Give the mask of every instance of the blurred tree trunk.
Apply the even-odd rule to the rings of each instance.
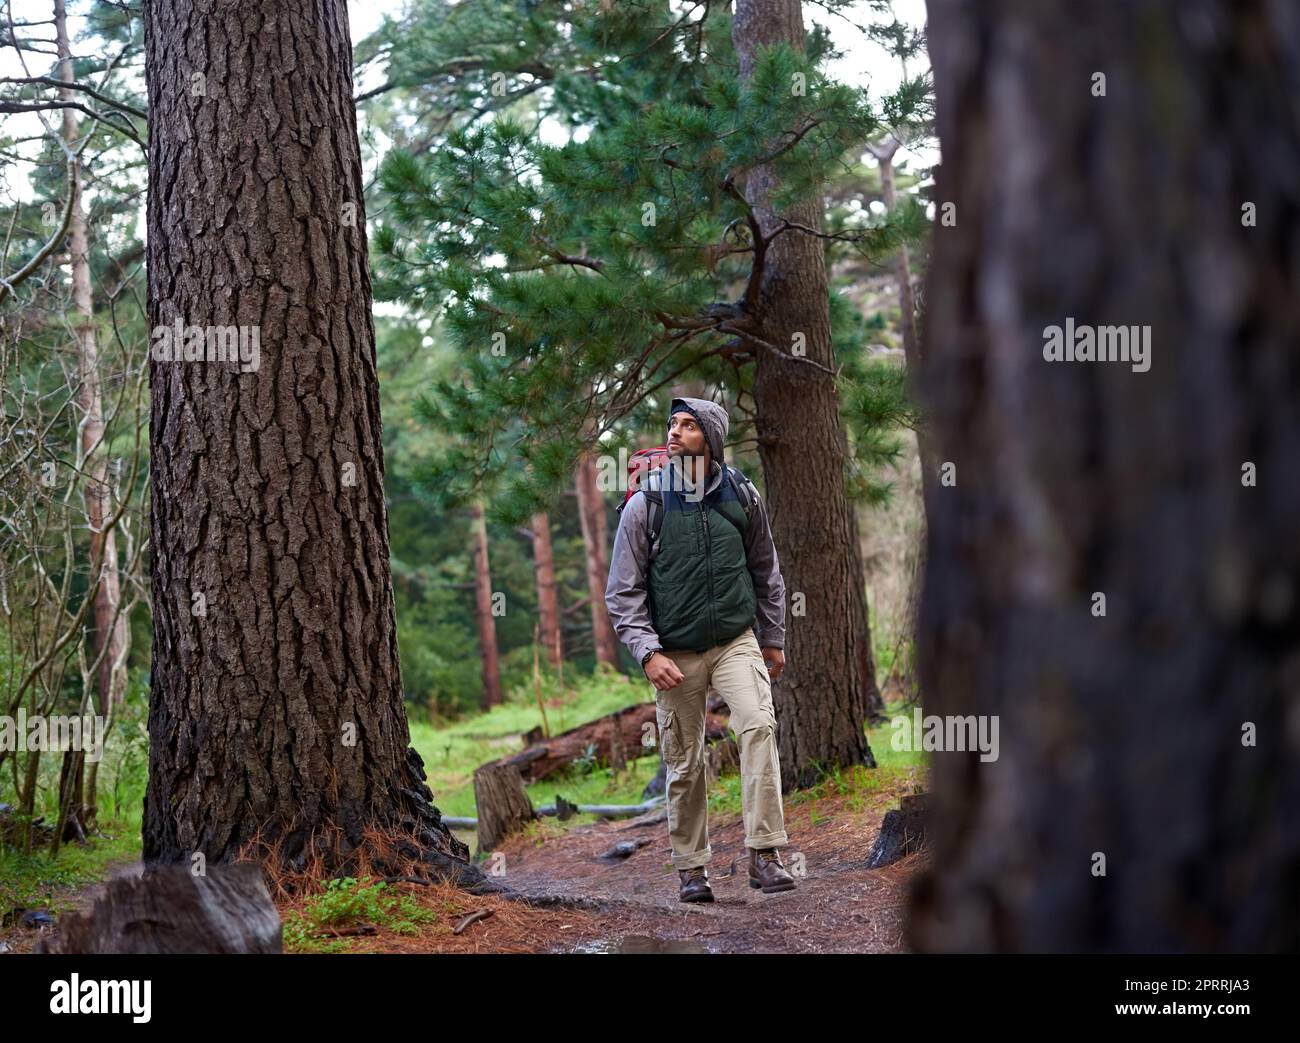
[[[1155,0],[1133,5],[929,0],[929,30],[943,159],[935,198],[956,224],[938,224],[929,275],[924,382],[938,458],[955,464],[956,483],[933,494],[920,636],[926,713],[998,716],[1000,756],[988,763],[966,753],[935,754],[933,854],[913,900],[910,941],[918,950],[1085,951],[1296,951],[1300,938],[1300,494],[1300,253],[1300,22],[1289,5],[1214,0]],[[1072,318],[1076,324],[1150,326],[1149,371],[1121,362],[1046,362],[1044,330]]]
[[[482,504],[476,502],[471,507],[472,526],[474,537],[474,560],[477,626],[479,634],[484,692],[483,706],[486,710],[502,703],[502,695],[495,622],[492,603],[493,593],[484,510]]]
[[[540,632],[540,641],[552,666],[558,666],[561,656],[559,612],[549,519],[548,512],[538,512],[532,517],[533,547],[537,591]]]
[[[756,430],[772,525],[788,597],[803,596],[804,616],[787,611],[786,670],[773,687],[783,788],[813,784],[820,770],[836,765],[875,764],[863,728],[877,694],[874,676],[863,676],[871,661],[867,606],[857,528],[845,483],[846,441],[835,380],[825,253],[820,238],[800,231],[786,231],[772,238],[764,253],[759,291],[751,313],[755,334],[779,351],[757,351],[755,374]],[[736,0],[732,35],[743,83],[749,84],[759,47],[785,42],[802,51],[805,37],[799,0]],[[816,197],[776,214],[767,202],[781,186],[770,164],[759,164],[744,177],[743,195],[753,207],[764,237],[771,236],[784,220],[819,231],[823,202]],[[804,358],[797,358],[789,351],[797,333],[804,338]]]
[[[148,784],[143,825],[145,863],[232,861],[246,848],[298,868],[339,866],[378,829],[411,837],[398,850],[465,884],[483,885],[483,873],[467,863],[469,850],[444,826],[409,738],[395,628],[361,168],[352,94],[351,46],[344,0],[237,0],[219,6],[151,3],[144,7],[149,130],[148,267],[150,325],[236,325],[260,330],[260,368],[250,372],[220,361],[151,361],[152,600],[154,629]]]

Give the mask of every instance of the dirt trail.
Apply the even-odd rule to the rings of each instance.
[[[497,849],[505,872],[496,881],[531,900],[507,900],[501,895],[470,895],[449,885],[419,886],[398,883],[394,889],[439,912],[437,922],[408,937],[384,930],[376,937],[354,939],[352,952],[435,952],[666,953],[671,952],[860,953],[905,951],[904,930],[909,881],[925,860],[925,852],[878,871],[863,868],[886,809],[896,806],[907,787],[902,783],[866,798],[829,797],[786,806],[786,825],[792,844],[781,853],[799,883],[795,891],[766,896],[748,886],[742,821],[737,817],[711,816],[710,837],[715,857],[708,869],[716,902],[686,905],[678,901],[678,878],[669,861],[668,829],[660,811],[637,819],[579,825],[540,841],[522,835],[510,839]],[[0,933],[0,951],[27,952],[43,932],[14,927]],[[107,885],[104,881],[62,894],[61,910],[87,910]],[[649,841],[624,860],[599,857],[617,843],[641,839]],[[486,910],[493,914],[457,937],[450,929],[468,913]],[[140,874],[138,861],[111,865],[107,878]]]
[[[526,894],[552,896],[566,907],[594,914],[594,923],[574,924],[580,931],[556,939],[537,939],[542,952],[612,952],[671,951],[796,953],[905,951],[903,932],[909,880],[926,856],[918,854],[879,871],[863,868],[885,810],[896,805],[901,792],[883,792],[855,811],[844,798],[830,798],[786,808],[786,823],[792,846],[783,850],[783,861],[793,871],[801,864],[797,890],[768,896],[748,886],[743,824],[738,818],[710,820],[710,838],[714,854],[708,870],[716,901],[710,904],[683,904],[678,901],[678,878],[670,863],[666,823],[654,814],[626,822],[605,822],[579,826],[540,844],[526,838],[514,838],[499,847],[505,870],[500,882]],[[642,838],[650,841],[625,860],[600,858],[616,843]]]

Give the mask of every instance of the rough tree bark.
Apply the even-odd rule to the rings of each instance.
[[[492,607],[493,594],[485,516],[482,504],[477,502],[471,505],[472,524],[474,543],[474,558],[476,614],[479,637],[484,693],[482,706],[486,709],[503,703],[495,622]]]
[[[469,850],[444,827],[409,739],[395,634],[361,171],[352,95],[351,52],[344,0],[240,0],[216,6],[184,2],[145,5],[149,113],[148,280],[151,327],[233,325],[260,328],[260,368],[249,373],[219,361],[151,362],[152,587],[154,622],[149,775],[143,823],[145,863],[230,860],[257,839],[272,845],[288,866],[301,868],[316,853],[327,866],[346,860],[370,826],[400,830],[413,840],[398,847],[469,887],[483,884],[483,873],[467,864]]]
[[[876,679],[863,676],[863,664],[870,662],[867,607],[852,509],[845,486],[845,440],[834,371],[824,248],[817,237],[791,229],[776,237],[767,248],[753,320],[757,335],[781,351],[758,351],[755,372],[756,429],[774,535],[789,596],[803,594],[806,615],[788,617],[785,672],[773,686],[783,789],[812,784],[820,767],[875,763],[863,732]],[[732,34],[743,83],[749,83],[760,48],[782,42],[804,49],[804,31],[799,0],[736,0]],[[760,164],[747,174],[743,194],[754,208],[764,237],[772,234],[783,219],[820,230],[822,201],[815,197],[778,215],[766,203],[778,185],[769,166]],[[804,360],[787,353],[797,332],[805,336]]]
[[[929,29],[942,153],[936,199],[955,205],[955,226],[937,225],[929,275],[924,384],[939,458],[956,464],[956,483],[933,496],[922,612],[921,657],[927,713],[999,715],[999,759],[940,752],[933,761],[933,859],[915,894],[910,940],[918,950],[1295,951],[1300,942],[1300,546],[1300,410],[1300,109],[1300,24],[1289,5],[1231,0],[1151,0],[1141,5],[929,0]],[[1150,370],[1135,372],[1129,362],[1045,361],[1045,329],[1071,317],[1077,324],[1150,326]],[[1105,74],[1105,96],[1094,95],[1094,73]]]
[[[574,475],[581,529],[584,541],[587,577],[591,598],[590,605],[596,661],[617,669],[619,660],[619,643],[605,607],[604,592],[608,578],[609,558],[604,501],[597,482],[597,469],[594,454],[583,452]]]
[[[549,516],[547,512],[538,512],[532,517],[533,546],[539,617],[539,639],[552,666],[558,666],[563,653],[560,637],[560,618],[550,530]]]

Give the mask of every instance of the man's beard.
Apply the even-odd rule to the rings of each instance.
[[[688,494],[688,499],[698,499],[702,490],[706,485],[712,469],[704,449],[695,454],[680,446],[676,451],[670,450],[669,464],[676,460],[675,465],[668,468],[670,472],[675,471],[678,477],[669,476],[669,487]],[[696,456],[702,461],[699,479],[693,477],[694,466],[690,461]]]

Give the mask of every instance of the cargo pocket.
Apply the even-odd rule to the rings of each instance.
[[[764,661],[753,662],[757,691],[757,700],[759,708],[767,715],[774,719],[774,715],[771,691],[771,681]]]
[[[657,708],[657,720],[659,731],[660,752],[666,765],[675,764],[680,754],[680,744],[678,740],[675,711],[662,705]]]

